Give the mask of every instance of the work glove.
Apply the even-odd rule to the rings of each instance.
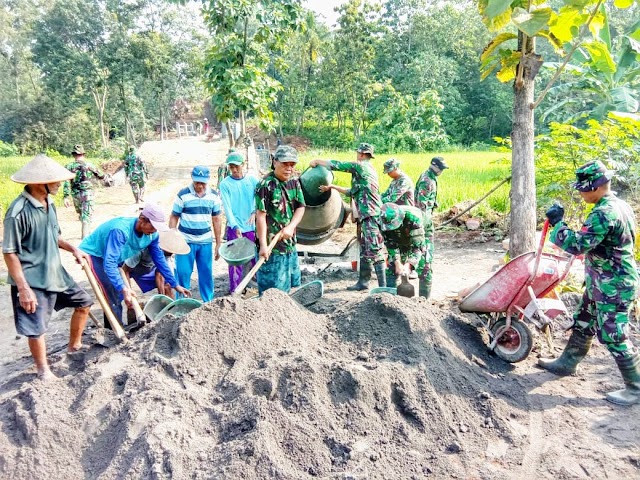
[[[551,226],[554,226],[562,220],[564,216],[564,207],[560,203],[556,202],[546,211],[546,216],[548,219]]]

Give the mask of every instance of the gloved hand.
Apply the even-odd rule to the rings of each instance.
[[[546,216],[549,220],[550,226],[554,226],[563,219],[565,211],[563,206],[560,203],[556,202],[546,211]]]

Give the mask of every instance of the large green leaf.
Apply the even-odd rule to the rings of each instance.
[[[616,8],[625,9],[631,7],[634,2],[634,0],[614,0],[614,5]]]
[[[502,14],[509,9],[513,0],[488,0],[487,6],[484,12],[485,16],[491,19],[498,16]]]
[[[540,30],[545,29],[548,25],[552,15],[552,9],[548,7],[532,9],[528,11],[522,8],[518,7],[513,10],[512,16],[512,20],[519,30],[531,37],[535,36]]]
[[[617,67],[609,51],[603,42],[595,41],[584,43],[584,48],[588,51],[591,57],[590,65],[598,71],[604,73],[615,73]]]
[[[490,56],[494,52],[497,47],[506,41],[510,40],[517,39],[517,35],[513,33],[505,32],[498,35],[486,46],[481,55],[481,60],[484,60]]]
[[[615,103],[616,110],[621,111],[634,113],[638,112],[639,104],[637,91],[624,86],[611,90],[610,94]]]

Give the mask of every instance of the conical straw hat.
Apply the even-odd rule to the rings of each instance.
[[[171,229],[167,231],[159,232],[159,246],[164,251],[176,254],[186,254],[190,252],[190,248],[182,234],[175,229]]]
[[[45,184],[59,182],[72,179],[75,175],[71,172],[44,154],[40,153],[18,171],[10,177],[15,183],[29,184]]]

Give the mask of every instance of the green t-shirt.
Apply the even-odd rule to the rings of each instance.
[[[356,205],[361,218],[376,217],[380,216],[381,202],[377,173],[369,161],[355,162],[346,162],[330,160],[329,167],[333,170],[352,173],[351,187],[348,194],[354,201]]]
[[[60,230],[55,207],[50,196],[48,200],[49,207],[47,211],[43,205],[25,190],[12,203],[8,208],[4,221],[3,253],[16,253],[19,259],[26,279],[30,287],[58,293],[64,291],[73,286],[75,282],[62,265],[58,241]],[[14,280],[9,275],[8,280],[11,285],[16,285]]]

